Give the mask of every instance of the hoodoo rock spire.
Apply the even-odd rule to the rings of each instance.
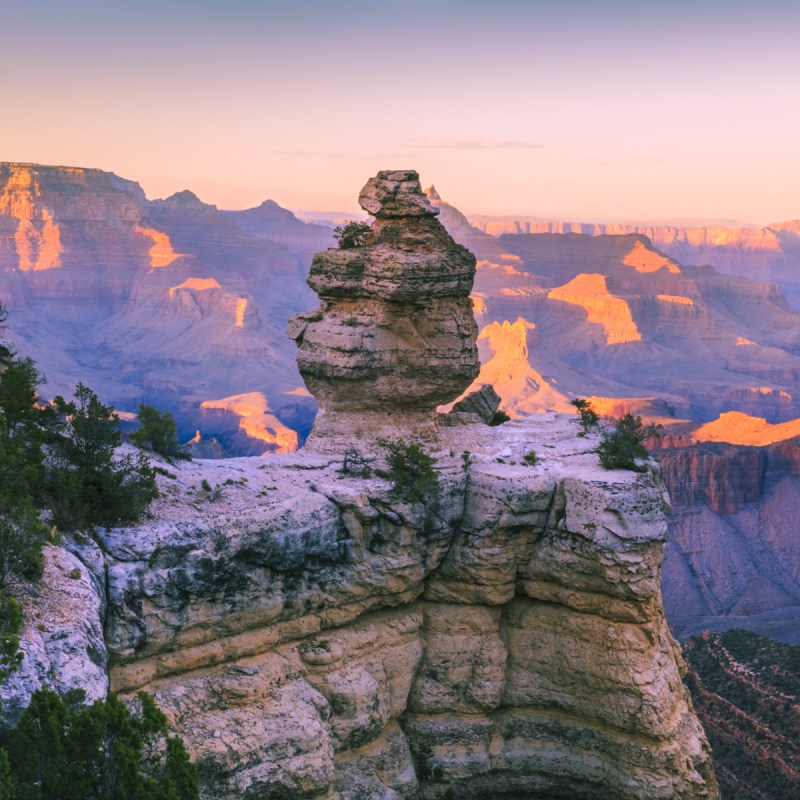
[[[322,300],[318,310],[295,315],[289,322],[289,334],[299,345],[298,365],[305,382],[321,406],[308,445],[317,448],[336,447],[354,439],[371,439],[383,435],[402,434],[429,440],[436,439],[436,407],[456,399],[478,375],[477,329],[469,296],[475,276],[475,256],[454,241],[435,217],[439,213],[422,191],[416,171],[383,171],[369,180],[360,193],[359,204],[376,219],[359,246],[325,250],[314,257],[308,282]]]

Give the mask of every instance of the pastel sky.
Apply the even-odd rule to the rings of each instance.
[[[139,181],[151,199],[189,187],[205,200],[227,208],[249,207],[269,198],[293,209],[353,210],[360,185],[381,168],[414,168],[452,204],[469,213],[526,214],[574,219],[738,219],[759,224],[800,217],[800,3],[780,0],[661,0],[248,0],[16,0],[0,8],[4,70],[0,91],[0,160],[99,167]]]

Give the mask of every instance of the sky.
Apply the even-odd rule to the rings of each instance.
[[[800,217],[800,3],[786,0],[592,0],[136,0],[0,0],[4,72],[0,88],[0,160],[102,168],[139,182],[151,199],[187,189],[222,208],[247,208],[269,198],[288,208],[351,212],[365,179],[382,169],[418,169],[424,185],[435,184],[443,198],[466,213],[529,215],[584,220],[722,219],[761,224]]]

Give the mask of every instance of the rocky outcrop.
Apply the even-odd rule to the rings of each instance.
[[[796,535],[795,510],[800,502],[800,462],[796,438],[759,447],[707,442],[681,447],[667,447],[657,453],[673,505],[665,554],[663,585],[664,604],[673,630],[682,639],[709,628],[744,627],[787,642],[800,644],[797,623],[800,604],[800,541]]]
[[[16,725],[33,692],[45,686],[66,694],[69,690],[83,690],[87,702],[105,698],[109,688],[108,657],[103,636],[103,620],[105,616],[105,591],[102,554],[97,547],[86,542],[71,542],[72,553],[63,547],[45,546],[44,551],[44,573],[40,584],[19,597],[25,623],[20,633],[20,649],[24,656],[20,668],[4,681],[0,687],[0,727],[7,728]]]
[[[142,688],[152,692],[199,765],[205,798],[354,798],[530,797],[532,792],[555,798],[716,798],[706,741],[681,684],[681,662],[662,615],[659,591],[660,552],[666,527],[662,491],[652,476],[599,470],[591,440],[578,438],[571,416],[547,415],[491,428],[481,424],[442,429],[437,462],[442,484],[439,500],[412,504],[395,495],[383,479],[343,476],[340,457],[305,454],[177,465],[175,479],[161,476],[162,491],[147,525],[103,534],[108,580],[107,636],[112,687],[127,696]],[[534,441],[541,458],[534,468],[522,459]],[[212,494],[198,488],[202,479],[212,485]]]
[[[316,256],[309,281],[323,299],[319,312],[295,316],[289,328],[300,346],[299,367],[322,409],[312,437],[316,448],[263,460],[182,463],[160,473],[160,493],[147,522],[135,528],[98,530],[103,555],[72,547],[102,580],[110,685],[125,697],[149,690],[196,761],[206,800],[336,800],[516,797],[641,800],[718,798],[708,746],[681,680],[682,661],[664,620],[658,584],[667,505],[657,473],[600,471],[592,436],[578,437],[573,417],[553,415],[490,427],[480,421],[437,428],[435,407],[454,399],[479,372],[470,298],[475,259],[439,226],[414,172],[383,172],[367,183],[360,201],[377,218],[363,245]],[[372,444],[378,434],[398,432],[427,439],[436,463],[438,488],[410,499],[388,483]],[[186,196],[165,201],[165,210],[205,219],[210,209]],[[357,477],[344,465],[343,449],[362,448],[366,468]],[[267,403],[246,394],[227,401],[260,411]],[[98,622],[103,609],[86,606],[87,616]]]
[[[464,414],[477,415],[482,421],[489,423],[496,413],[500,405],[501,399],[492,385],[486,384],[467,395],[453,405],[451,414]]]
[[[362,245],[346,249],[329,249],[314,257],[308,282],[323,302],[317,311],[296,315],[290,322],[289,333],[299,346],[298,365],[305,382],[321,406],[308,445],[316,448],[335,447],[353,436],[370,439],[402,430],[429,441],[436,438],[435,408],[456,399],[478,374],[477,332],[469,297],[475,273],[475,259],[468,250],[456,244],[435,217],[437,213],[421,190],[417,173],[410,171],[385,171],[372,178],[362,191],[358,202],[376,218]]]

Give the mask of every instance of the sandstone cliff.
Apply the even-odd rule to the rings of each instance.
[[[475,274],[475,258],[465,247],[457,245],[435,217],[438,212],[422,192],[416,171],[383,171],[365,184],[358,201],[376,219],[359,246],[327,250],[314,257],[308,282],[323,301],[317,310],[298,314],[289,321],[289,336],[299,344],[298,365],[303,378],[321,406],[308,445],[318,449],[330,442],[334,447],[343,440],[371,439],[400,430],[421,439],[435,440],[435,408],[456,399],[478,374],[477,330],[469,297]]]
[[[162,494],[147,525],[102,532],[102,556],[76,550],[100,583],[98,595],[107,598],[104,622],[111,686],[126,695],[142,688],[152,692],[199,765],[205,798],[424,798],[461,797],[690,798],[717,797],[706,741],[681,682],[681,658],[664,622],[659,591],[660,554],[666,528],[662,490],[652,475],[599,470],[592,440],[578,438],[570,416],[546,415],[492,429],[481,424],[444,428],[437,461],[443,483],[440,500],[427,506],[403,501],[380,478],[355,478],[341,474],[341,457],[305,454],[181,464],[176,478],[160,477]],[[533,443],[541,459],[534,468],[522,461]],[[79,615],[97,619],[96,601]],[[199,487],[204,479],[215,489],[211,495]],[[83,643],[83,658],[97,660]],[[473,451],[465,469],[462,450]]]

